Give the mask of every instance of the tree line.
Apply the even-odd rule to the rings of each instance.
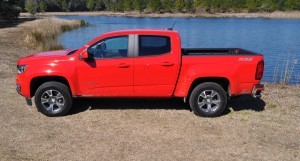
[[[29,12],[32,9],[36,10],[36,12],[45,12],[58,11],[106,11],[121,12],[128,11],[151,12],[149,13],[158,12],[183,12],[183,13],[187,12],[191,13],[198,12],[207,12],[209,13],[222,12],[272,12],[277,10],[281,11],[300,10],[300,0],[26,0],[26,8]]]
[[[176,13],[180,12],[183,13],[196,13],[203,12],[207,13],[228,12],[264,12],[283,11],[300,10],[300,0],[0,0],[0,5],[1,13],[0,17],[3,17],[17,14],[21,11],[26,11],[32,14],[36,14],[38,12],[58,12],[87,11],[111,11],[116,12],[137,11],[145,13],[165,13],[163,12]],[[13,11],[10,15],[9,13]]]

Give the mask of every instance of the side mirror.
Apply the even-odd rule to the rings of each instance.
[[[90,57],[87,50],[86,49],[80,53],[80,57],[82,60],[86,60],[90,59]]]

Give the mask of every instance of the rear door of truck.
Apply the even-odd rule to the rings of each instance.
[[[181,54],[173,51],[173,47],[175,42],[173,43],[171,35],[156,35],[146,34],[144,35],[136,35],[136,54],[134,58],[134,91],[136,96],[145,96],[164,97],[171,96],[173,93],[177,79],[179,71]]]

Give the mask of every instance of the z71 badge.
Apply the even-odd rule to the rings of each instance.
[[[253,58],[239,58],[239,61],[253,61]]]

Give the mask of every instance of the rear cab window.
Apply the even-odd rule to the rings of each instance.
[[[160,36],[144,35],[140,35],[139,38],[139,55],[137,56],[152,56],[165,54],[170,53],[171,50],[171,46],[170,37],[166,36]]]

